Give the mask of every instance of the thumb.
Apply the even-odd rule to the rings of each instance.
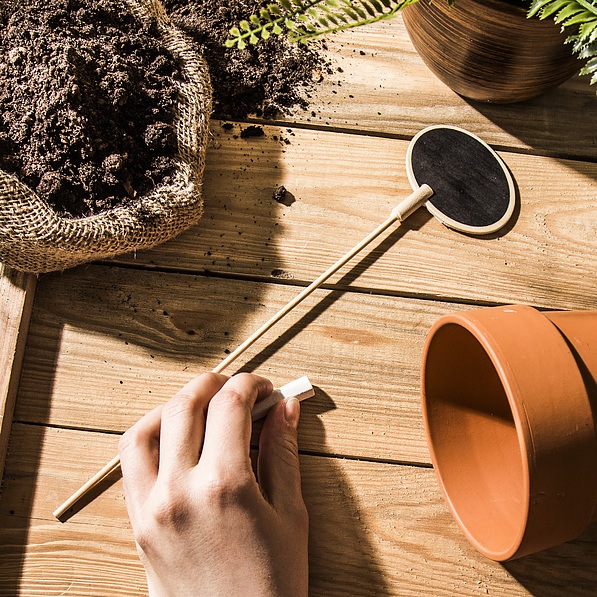
[[[261,488],[266,497],[276,510],[289,511],[304,507],[301,490],[301,483],[298,450],[298,436],[297,429],[300,416],[300,403],[295,397],[278,402],[270,411],[262,428],[259,445],[258,468],[258,477]]]

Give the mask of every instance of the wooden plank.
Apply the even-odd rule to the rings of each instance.
[[[35,276],[22,273],[7,267],[0,263],[0,370],[1,374],[0,381],[0,485],[2,476],[10,432],[25,345],[35,290],[36,280]]]
[[[208,152],[208,166],[204,190],[206,213],[197,226],[169,244],[118,261],[149,266],[310,281],[375,228],[410,191],[404,168],[407,141],[299,130],[289,131],[269,126],[263,138],[239,139],[239,126],[228,132],[215,124],[214,145]],[[595,308],[594,289],[597,285],[597,211],[593,208],[597,189],[597,164],[509,153],[501,154],[516,180],[521,206],[512,223],[500,236],[474,238],[446,229],[422,208],[352,265],[333,279],[336,283],[391,292],[476,302],[527,303],[547,308],[584,309]],[[281,205],[272,198],[272,191],[281,184],[297,199],[291,206]]]
[[[591,530],[578,540],[505,567],[485,559],[470,547],[451,518],[440,495],[432,469],[302,455],[301,459],[304,493],[310,515],[310,596],[408,596],[500,595],[509,597],[524,595],[593,595],[596,573],[593,565],[597,550],[597,535]],[[7,483],[0,502],[0,593],[6,597],[14,595],[55,595],[69,592],[78,595],[135,595],[143,592],[144,576],[136,555],[119,480],[64,524],[51,519],[51,511],[61,498],[84,479],[83,469],[111,449],[111,438],[102,434],[16,425],[7,467]]]
[[[5,521],[0,534],[2,540],[0,570],[0,590],[4,597],[31,596],[43,597],[67,594],[79,597],[110,597],[147,595],[147,587],[144,574],[135,551],[134,543],[129,535],[98,525],[76,525],[62,532],[53,522],[32,520],[29,528],[20,525],[22,521]]]
[[[574,77],[558,88],[530,101],[514,104],[491,104],[467,100],[459,96],[433,75],[420,58],[412,46],[400,15],[395,19],[351,30],[327,39],[328,53],[335,74],[325,76],[312,95],[309,108],[287,119],[288,123],[299,122],[308,126],[323,126],[340,130],[356,130],[410,138],[427,125],[446,124],[464,127],[482,136],[490,144],[536,154],[597,159],[597,97],[588,77]]]
[[[193,375],[210,370],[268,318],[297,294],[298,288],[281,285],[92,266],[57,275],[48,275],[40,281],[24,364],[16,416],[19,421],[121,432],[156,405],[166,400]],[[315,452],[414,462],[429,462],[419,403],[419,373],[423,342],[430,326],[443,313],[463,308],[452,304],[321,290],[315,293],[241,357],[229,371],[256,369],[279,385],[307,373],[317,388],[317,397],[304,403],[302,433],[304,449]]]

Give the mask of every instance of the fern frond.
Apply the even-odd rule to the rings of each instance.
[[[390,18],[407,5],[418,0],[277,0],[277,4],[271,4],[260,10],[258,15],[252,15],[248,21],[243,21],[230,30],[230,36],[225,43],[226,47],[244,49],[248,43],[253,44],[274,34],[286,33],[290,41],[305,43],[310,39],[358,26],[368,24]]]
[[[573,34],[567,38],[566,43],[573,43],[573,52],[582,60],[587,61],[580,71],[581,75],[591,75],[591,84],[597,83],[597,0],[533,0],[528,12],[529,17],[537,16],[541,19],[553,17],[555,22],[562,25],[563,29],[568,30]]]

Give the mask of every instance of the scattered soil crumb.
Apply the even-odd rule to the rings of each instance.
[[[273,190],[272,196],[274,200],[280,203],[289,207],[296,201],[295,197],[290,193],[287,190],[284,186],[280,186]]]
[[[244,139],[254,137],[260,137],[265,136],[265,133],[263,127],[255,125],[250,125],[240,131],[240,137]]]
[[[282,269],[276,268],[271,271],[271,276],[275,278],[284,279],[291,279],[293,278],[293,274]]]

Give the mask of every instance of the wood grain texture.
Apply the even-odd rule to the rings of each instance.
[[[24,352],[35,291],[36,280],[34,276],[17,271],[0,264],[0,421],[0,486],[4,466],[21,370],[22,361]]]
[[[209,150],[205,188],[205,215],[197,227],[155,250],[120,260],[131,264],[266,277],[310,282],[384,220],[394,206],[411,191],[404,168],[407,142],[390,139],[373,139],[365,136],[337,134],[266,127],[264,138],[240,139],[238,127],[228,132],[214,125],[214,146]],[[492,237],[470,237],[447,229],[422,208],[355,261],[354,267],[338,274],[332,281],[341,285],[447,299],[503,303],[521,302],[548,308],[595,308],[594,289],[597,285],[597,211],[592,207],[597,190],[597,164],[510,153],[499,153],[513,175],[518,193],[518,207],[510,226]],[[271,192],[281,184],[297,199],[289,207],[275,202]]]
[[[559,87],[537,98],[520,103],[503,105],[467,100],[459,96],[433,74],[414,50],[404,26],[401,14],[393,19],[364,27],[359,27],[331,37],[327,42],[333,75],[325,75],[310,99],[309,108],[285,119],[289,124],[296,122],[310,127],[319,126],[332,130],[356,131],[386,136],[411,137],[429,125],[444,124],[465,127],[492,145],[542,155],[596,159],[597,155],[597,117],[595,88],[589,85],[589,78],[575,76]]]
[[[146,593],[144,574],[136,555],[118,477],[112,475],[65,525],[54,520],[50,512],[116,453],[118,434],[197,373],[211,369],[270,316],[389,215],[392,208],[410,192],[403,163],[409,138],[428,125],[442,123],[464,127],[499,149],[517,184],[520,210],[504,234],[478,239],[449,231],[421,210],[337,275],[244,356],[238,367],[261,372],[279,385],[307,373],[316,386],[316,396],[303,404],[300,428],[301,464],[305,496],[311,517],[311,596],[351,597],[488,595],[594,596],[596,583],[597,527],[591,527],[578,540],[504,566],[483,559],[464,539],[442,501],[429,460],[419,405],[419,368],[424,339],[433,322],[443,314],[475,305],[521,302],[545,308],[596,309],[597,276],[597,117],[595,89],[576,77],[545,96],[521,104],[500,106],[465,101],[433,76],[413,49],[400,18],[336,35],[327,42],[334,72],[319,83],[308,108],[264,127],[264,137],[242,139],[239,132],[249,123],[233,123],[230,131],[214,120],[204,187],[205,214],[198,226],[159,248],[120,259],[119,268],[102,263],[40,278],[20,380],[0,502],[0,596],[132,596]],[[25,335],[18,314],[28,311],[33,292],[0,282],[5,372],[11,369],[15,343]],[[288,191],[284,204],[276,201],[272,192],[283,184]],[[19,369],[13,367],[3,386],[14,388]]]
[[[302,455],[301,460],[305,496],[311,520],[310,559],[310,595],[332,597],[495,595],[506,596],[539,595],[592,595],[596,578],[593,564],[597,551],[595,532],[586,533],[583,538],[524,561],[525,565],[504,567],[481,557],[468,545],[447,512],[431,469]],[[0,503],[0,593],[6,597],[17,595],[144,595],[144,575],[136,554],[119,480],[64,525],[50,518],[56,499],[83,480],[82,469],[110,449],[110,436],[15,424],[6,484]]]
[[[19,421],[121,432],[158,404],[166,400],[194,375],[209,370],[298,292],[298,287],[95,266],[41,279],[24,364],[16,416]],[[419,403],[419,372],[423,343],[429,328],[440,315],[464,307],[447,303],[318,290],[238,360],[231,370],[256,370],[280,385],[306,373],[316,387],[316,396],[303,403],[302,440],[305,451],[398,461],[429,462]],[[89,474],[104,464],[97,462]]]

